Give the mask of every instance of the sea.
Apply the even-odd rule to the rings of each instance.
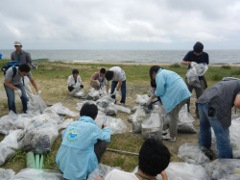
[[[103,63],[107,62],[112,63],[129,63],[152,64],[172,64],[181,62],[188,50],[25,50],[30,53],[33,60],[46,60],[53,61],[76,62],[92,62],[99,63],[103,62]],[[209,58],[210,64],[240,64],[240,50],[208,50]],[[0,50],[0,54],[2,54],[2,59],[9,59],[10,55],[13,50]]]

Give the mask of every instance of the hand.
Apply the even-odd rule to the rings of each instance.
[[[149,98],[146,103],[148,105],[150,105],[152,102],[152,97],[149,97]]]
[[[120,91],[116,89],[118,88],[116,88],[113,93],[113,95],[121,94],[118,92]]]
[[[38,90],[37,93],[37,95],[40,95],[41,94],[41,90]]]
[[[79,87],[83,89],[85,87],[83,85],[79,85],[81,86]]]
[[[20,97],[22,97],[22,93],[20,89],[17,89],[16,92],[19,96]]]

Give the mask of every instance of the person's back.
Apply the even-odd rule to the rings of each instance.
[[[87,104],[86,102],[83,106],[80,112],[81,116],[79,120],[69,124],[69,125],[65,131],[62,136],[62,142],[57,154],[56,158],[56,162],[60,170],[63,174],[65,179],[87,179],[87,177],[98,165],[99,161],[96,153],[94,150],[95,144],[100,140],[108,142],[110,141],[110,130],[107,126],[101,130],[96,124],[94,120],[96,117],[98,111],[96,105],[92,104]]]
[[[131,173],[118,170],[113,170],[107,174],[105,180],[135,180],[144,179],[142,180],[151,179],[155,179],[158,174],[162,174],[162,179],[165,180],[167,179],[167,176],[164,171],[167,167],[169,165],[170,159],[170,153],[167,147],[164,145],[159,141],[155,139],[147,139],[142,146],[139,153],[138,160],[138,169],[136,173]]]

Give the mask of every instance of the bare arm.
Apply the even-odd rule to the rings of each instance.
[[[9,80],[5,80],[4,84],[13,90],[18,90],[18,88],[12,84],[11,84]]]
[[[192,63],[189,61],[182,60],[181,65],[190,65]]]
[[[119,91],[122,84],[122,80],[119,80],[118,83],[117,87],[117,91]]]
[[[168,180],[168,177],[165,171],[166,170],[162,171],[160,175],[162,176],[162,180]]]
[[[35,79],[30,79],[31,83],[35,89],[36,92],[38,92],[38,90],[39,90],[37,85],[35,81],[33,80]]]
[[[239,109],[240,109],[240,94],[237,94],[234,101],[234,106]]]

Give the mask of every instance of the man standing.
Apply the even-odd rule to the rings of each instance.
[[[195,62],[198,64],[202,63],[203,64],[209,64],[209,57],[207,53],[205,52],[203,52],[204,46],[201,42],[196,42],[194,46],[193,45],[193,50],[188,52],[183,59],[181,63],[183,65],[188,65],[188,69],[192,68],[191,67],[191,62]],[[198,77],[200,82],[200,87],[194,87],[190,85],[186,82],[189,90],[192,94],[192,90],[194,89],[196,93],[196,98],[199,98],[203,92],[207,87],[207,85],[206,80],[204,76],[200,76]],[[187,103],[188,107],[188,112],[189,110],[190,102],[190,98]],[[196,109],[196,114],[198,117],[198,115],[197,106]]]
[[[100,159],[104,152],[107,146],[107,142],[110,142],[110,129],[103,125],[103,129],[100,129],[95,122],[98,112],[97,106],[94,104],[85,103],[82,107],[80,111],[80,119],[69,124],[62,136],[62,142],[60,147],[57,153],[56,160],[59,169],[63,174],[64,179],[75,180],[79,179],[86,180],[89,174],[93,172],[97,167],[100,162]]]
[[[111,97],[114,99],[116,98],[115,95],[118,94],[119,94],[121,88],[121,95],[122,93],[121,99],[120,101],[121,105],[125,106],[126,98],[126,77],[125,73],[121,67],[117,66],[112,66],[106,73],[106,78],[109,82],[110,81],[112,80],[111,89],[111,94],[115,94]]]
[[[207,154],[209,154],[211,146],[211,126],[216,136],[216,141],[218,153],[218,158],[231,158],[233,157],[229,134],[229,127],[231,124],[231,117],[232,107],[234,106],[240,109],[240,80],[227,79],[219,82],[204,91],[202,95],[198,98],[197,102],[200,119],[200,129],[198,142],[202,150]]]
[[[169,128],[170,132],[166,135],[162,137],[164,140],[171,141],[176,141],[177,131],[177,125],[179,118],[179,112],[184,104],[185,104],[187,99],[190,98],[191,94],[188,89],[184,81],[181,76],[174,72],[169,70],[167,70],[155,65],[150,68],[149,73],[151,81],[155,81],[156,84],[155,95],[151,96],[148,101],[148,105],[151,103],[154,98],[159,97],[164,108],[168,115],[170,121],[169,124]],[[153,82],[153,86],[155,86]]]
[[[34,88],[35,88],[36,92],[39,92],[38,87],[34,80],[30,71],[30,67],[26,64],[22,64],[18,67],[10,67],[6,72],[4,81],[4,85],[8,99],[8,106],[9,110],[11,110],[16,113],[15,100],[15,92],[20,96],[22,103],[23,109],[22,109],[25,114],[27,110],[27,106],[28,98],[24,87],[22,77],[23,79],[26,75],[29,79]]]
[[[33,64],[32,61],[30,53],[27,52],[22,50],[22,43],[18,41],[16,41],[14,42],[15,52],[14,50],[11,54],[11,60],[14,61],[19,61],[21,65],[22,64],[26,64],[33,68],[34,70],[36,67],[37,66]],[[28,96],[31,100],[33,97],[33,93],[31,87],[29,85],[29,79],[26,77],[24,77],[24,86],[26,90]]]
[[[14,50],[11,54],[11,58],[12,62],[13,60],[21,62],[19,63],[22,64],[26,64],[30,66],[34,69],[37,67],[33,64],[32,65],[32,61],[30,53],[27,52],[22,50],[22,46],[21,42],[17,41],[14,42],[15,52]]]

